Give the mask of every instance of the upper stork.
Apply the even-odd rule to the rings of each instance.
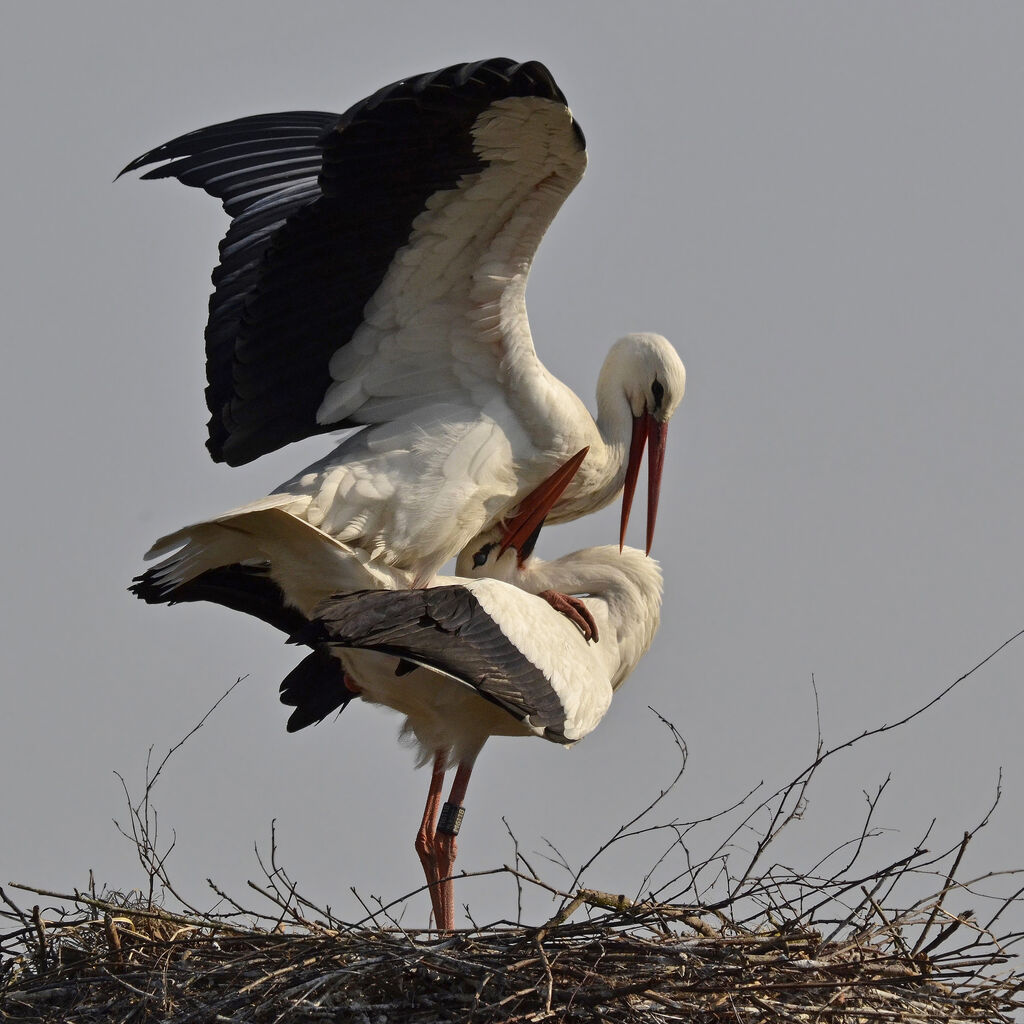
[[[526,281],[541,237],[586,168],[584,136],[545,66],[497,58],[403,79],[356,104],[343,114],[305,111],[247,117],[188,133],[135,159],[125,171],[157,164],[144,178],[172,177],[219,197],[232,220],[221,245],[206,333],[210,452],[215,460],[238,466],[301,438],[345,427],[364,427],[250,509],[281,508],[384,564],[412,571],[420,586],[477,534],[511,514],[550,472],[586,446],[590,455],[548,518],[555,523],[604,507],[626,485],[620,529],[621,545],[644,446],[650,443],[647,549],[653,536],[667,424],[683,395],[686,371],[672,346],[658,334],[629,334],[614,344],[599,374],[596,421],[573,391],[548,372],[535,353],[525,306]]]

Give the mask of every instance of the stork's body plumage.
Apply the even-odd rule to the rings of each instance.
[[[361,547],[385,563],[415,571],[421,580],[428,579],[475,537],[510,514],[551,470],[585,447],[590,450],[576,476],[547,518],[552,523],[570,520],[608,505],[623,488],[634,419],[644,422],[647,406],[639,396],[632,402],[622,384],[624,372],[640,371],[650,387],[672,362],[673,349],[658,335],[629,335],[617,342],[599,382],[599,415],[596,422],[570,389],[544,371],[545,401],[536,402],[528,422],[516,414],[498,391],[480,405],[421,409],[380,427],[370,427],[350,438],[322,460],[302,471],[257,506],[275,505],[346,543]]]
[[[685,388],[685,369],[671,345],[657,334],[628,335],[613,347],[600,374],[596,422],[576,395],[547,371],[535,353],[524,302],[527,279],[540,238],[586,167],[583,137],[558,87],[542,64],[495,59],[395,82],[341,115],[307,111],[245,118],[190,133],[143,155],[125,170],[162,163],[144,177],[173,177],[218,196],[233,219],[222,245],[206,334],[210,451],[215,459],[238,465],[305,436],[345,427],[364,428],[245,511],[277,507],[386,564],[414,572],[421,585],[477,535],[509,514],[558,465],[588,445],[591,455],[549,518],[554,522],[575,518],[610,503],[639,465],[644,441],[651,444],[648,549],[653,528],[666,426]]]

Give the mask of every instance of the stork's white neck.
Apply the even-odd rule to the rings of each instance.
[[[565,414],[562,428],[556,432],[570,455],[584,446],[589,446],[590,451],[565,493],[548,517],[549,524],[569,521],[598,510],[609,504],[622,489],[632,428],[632,413],[623,386],[610,379],[604,368],[599,379],[597,391],[597,416],[596,421],[571,389],[558,382],[558,386],[564,393],[558,402]]]
[[[614,666],[611,672],[612,685],[616,686],[626,678],[649,647],[659,624],[662,589],[662,576],[658,563],[638,550],[627,547],[620,552],[617,546],[610,545],[585,549],[549,562],[533,557],[523,567],[519,586],[536,594],[547,589],[594,598],[592,611],[598,612],[597,603],[603,603],[607,609],[600,629],[614,628],[617,635],[598,642],[598,654],[606,653]]]
[[[597,393],[597,404],[598,414],[595,423],[602,440],[607,464],[608,492],[602,505],[611,500],[623,486],[626,469],[627,454],[631,438],[633,422],[633,413],[621,381],[603,370],[598,382]]]

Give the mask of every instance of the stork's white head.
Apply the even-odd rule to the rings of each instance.
[[[650,552],[656,520],[668,423],[683,397],[686,377],[684,365],[673,347],[664,337],[653,333],[636,333],[624,336],[615,343],[604,363],[598,382],[599,412],[613,408],[624,394],[632,419],[632,430],[625,476],[620,531],[620,549],[624,542],[633,496],[645,446],[649,445],[648,503],[646,550]]]
[[[684,396],[686,378],[685,367],[673,346],[663,336],[653,333],[631,333],[621,338],[612,346],[602,368],[597,387],[599,397],[603,392],[620,391],[625,394],[634,419],[641,418],[648,412],[659,422],[668,422]]]

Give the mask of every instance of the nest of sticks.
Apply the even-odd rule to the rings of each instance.
[[[214,885],[215,910],[203,910],[176,890],[166,868],[170,847],[160,845],[152,791],[176,745],[147,779],[141,800],[127,795],[130,826],[121,830],[135,845],[147,882],[129,894],[95,888],[65,894],[13,883],[0,890],[0,1020],[81,1024],[153,1021],[300,1024],[317,1021],[432,1021],[775,1022],[1000,1022],[1017,1020],[1024,1005],[1024,975],[1014,949],[1024,934],[1009,927],[1024,911],[1020,871],[966,873],[968,846],[999,805],[999,792],[981,821],[945,849],[929,853],[930,828],[906,855],[870,869],[863,865],[877,831],[871,823],[886,782],[870,794],[859,833],[800,872],[768,857],[783,829],[806,814],[808,787],[822,763],[867,738],[897,728],[921,714],[984,664],[987,658],[923,707],[904,718],[826,749],[819,733],[816,757],[798,776],[758,802],[757,788],[733,806],[700,821],[654,820],[686,768],[686,744],[666,721],[682,761],[674,780],[575,870],[561,857],[569,883],[553,887],[534,870],[510,830],[514,863],[473,875],[482,884],[513,883],[517,918],[443,935],[402,926],[407,903],[423,891],[365,908],[364,918],[346,923],[302,894],[279,862],[273,831],[268,857],[257,855],[263,878],[248,885],[259,895],[259,907],[246,907]],[[595,891],[582,883],[592,864],[610,848],[652,837],[669,841],[630,896]],[[523,894],[538,891],[558,906],[546,921],[523,923]]]
[[[295,907],[272,926],[166,912],[137,897],[70,895],[63,910],[20,909],[6,893],[7,917],[17,920],[20,952],[9,951],[3,966],[0,1012],[7,1020],[87,1022],[168,1021],[307,1022],[330,1020],[370,1022],[602,1020],[611,1022],[824,1021],[1009,1021],[1022,1006],[1020,975],[1000,972],[1008,957],[999,939],[976,921],[943,912],[941,896],[901,912],[884,910],[870,894],[893,880],[891,874],[865,880],[864,896],[843,928],[815,926],[812,916],[768,914],[745,925],[720,909],[631,900],[586,889],[579,889],[556,916],[540,927],[500,925],[439,936],[388,926],[356,927],[310,920],[297,924]],[[817,883],[793,880],[814,903],[827,897]]]

